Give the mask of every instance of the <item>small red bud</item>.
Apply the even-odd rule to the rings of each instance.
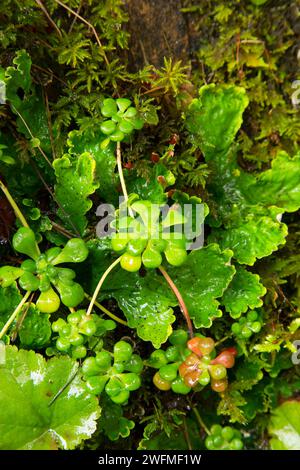
[[[159,154],[155,152],[152,152],[151,155],[151,161],[154,163],[158,163],[160,159]]]
[[[228,352],[234,356],[237,356],[238,352],[236,348],[237,347],[229,347],[222,351],[223,352],[227,351]]]
[[[168,198],[172,198],[174,194],[176,191],[175,189],[170,189],[172,190],[169,190],[167,194]]]
[[[123,164],[124,168],[129,169],[129,170],[133,168],[134,166],[132,162],[128,162]]]
[[[164,176],[163,175],[159,175],[157,178],[157,182],[158,180],[159,184],[164,185],[166,184],[166,180]]]
[[[179,136],[177,134],[173,134],[169,141],[169,144],[174,145],[176,145],[179,141]]]

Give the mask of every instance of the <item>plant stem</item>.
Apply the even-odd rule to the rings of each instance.
[[[29,225],[25,218],[14,199],[10,193],[8,189],[0,179],[0,187],[5,195],[10,204],[14,211],[16,216],[19,220],[23,226],[29,228]],[[37,252],[40,254],[40,252],[38,244],[36,243]]]
[[[187,421],[186,423],[186,419],[184,416],[183,421],[183,426],[184,436],[189,450],[193,450],[189,434],[188,430]]]
[[[90,315],[92,311],[94,305],[100,290],[105,280],[108,275],[120,261],[121,260],[121,256],[115,260],[107,269],[101,277],[98,283],[91,300],[87,311],[87,315]]]
[[[188,311],[188,310],[180,292],[166,271],[161,265],[159,268],[158,268],[174,293],[179,303],[180,308],[186,320],[189,332],[191,338],[194,336],[192,324]]]
[[[13,106],[12,107],[13,111],[19,116],[27,130],[31,138],[34,139],[35,137],[32,133],[27,123],[23,117],[17,109]],[[47,162],[52,169],[52,164],[43,150],[39,144],[37,147],[37,148],[43,157]]]
[[[0,187],[10,204],[14,211],[16,216],[24,227],[29,227],[29,226],[26,220],[18,206],[14,199],[11,195],[8,189],[0,179]]]
[[[62,34],[60,30],[54,21],[49,14],[47,10],[41,1],[42,0],[35,0],[39,7],[41,8],[48,20],[52,25],[55,29],[59,35],[61,38],[62,36]]]
[[[61,226],[57,223],[51,220],[50,220],[52,227],[58,232],[62,234],[68,238],[70,239],[75,237],[74,236],[74,235],[66,229],[65,228]]]
[[[198,409],[193,406],[191,406],[197,420],[201,428],[203,428],[206,433],[206,434],[210,435],[211,434],[209,430],[206,425],[202,419],[198,410]]]
[[[92,31],[95,37],[102,54],[107,67],[108,66],[110,65],[103,46],[98,35],[96,30],[94,26],[78,13],[73,10],[65,4],[59,0],[55,0],[56,2],[80,20],[89,27]]]
[[[3,327],[0,333],[0,339],[2,338],[7,331],[14,320],[17,316],[18,314],[21,310],[23,306],[24,305],[31,294],[31,291],[27,291],[21,301],[15,309],[14,311],[6,323]]]
[[[123,171],[122,165],[121,150],[121,146],[120,142],[117,142],[117,164],[118,172],[122,190],[126,204],[128,200],[128,195],[125,181]],[[130,207],[129,208],[129,214],[132,218],[133,217],[133,213]]]
[[[21,317],[19,317],[17,321],[16,326],[10,335],[10,340],[12,344],[15,340],[16,340],[18,332],[20,329],[26,317],[33,299],[34,295],[34,293],[33,292],[26,307],[23,311]]]
[[[117,316],[115,315],[107,309],[102,305],[96,301],[94,301],[94,305],[102,311],[111,318],[117,322],[126,326],[128,326],[127,322],[126,321],[121,319]],[[85,297],[89,300],[91,300],[91,296],[85,293]]]
[[[118,170],[121,186],[125,201],[127,202],[128,200],[128,195],[124,177],[123,172],[121,154],[121,146],[120,142],[117,142],[117,164]]]
[[[228,339],[232,337],[232,334],[228,334],[230,335],[227,335],[220,340],[216,342],[215,343],[215,347],[224,342]]]

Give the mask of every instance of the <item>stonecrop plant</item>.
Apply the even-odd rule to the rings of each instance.
[[[300,449],[299,401],[300,375],[298,352],[300,333],[299,263],[300,151],[290,132],[266,159],[260,138],[256,166],[254,143],[250,143],[251,112],[263,116],[252,87],[232,78],[231,49],[207,80],[166,58],[162,68],[148,66],[136,73],[126,71],[122,50],[128,48],[128,36],[122,26],[127,20],[122,1],[59,2],[50,0],[42,7],[28,0],[17,7],[9,0],[0,6],[0,16],[6,18],[0,37],[0,81],[5,85],[5,101],[0,107],[0,450],[47,449],[134,449],[185,450]],[[271,58],[268,65],[254,37],[240,39],[240,58],[251,81],[275,68]],[[212,14],[218,24],[226,23],[237,2],[215,2]],[[244,10],[257,20],[268,2],[242,0]],[[210,44],[198,53],[205,67],[216,68]],[[182,11],[191,14],[202,9],[186,1]],[[220,44],[224,44],[226,32],[221,28]],[[105,230],[98,232],[99,216]],[[26,34],[27,25],[32,31],[32,40]],[[222,78],[227,66],[228,83]]]

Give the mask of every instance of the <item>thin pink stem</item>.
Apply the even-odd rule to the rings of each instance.
[[[180,308],[185,318],[188,328],[191,339],[194,336],[192,324],[191,319],[189,315],[188,310],[184,301],[181,294],[171,278],[166,271],[161,265],[159,268],[158,268],[174,293],[179,303]]]

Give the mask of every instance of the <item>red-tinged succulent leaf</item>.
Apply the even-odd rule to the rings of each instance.
[[[227,350],[223,351],[215,358],[215,359],[211,361],[211,364],[221,364],[225,366],[227,368],[231,368],[234,366],[235,362],[235,355],[230,352]]]

